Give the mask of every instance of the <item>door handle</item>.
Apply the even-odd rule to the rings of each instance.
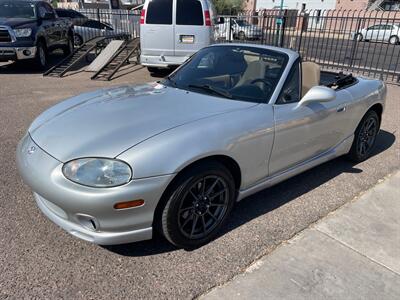
[[[346,107],[345,106],[337,108],[337,112],[345,112],[346,111]]]

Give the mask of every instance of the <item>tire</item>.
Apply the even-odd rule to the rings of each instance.
[[[375,144],[377,135],[379,131],[380,127],[380,119],[377,113],[373,110],[369,110],[364,116],[360,122],[355,132],[354,139],[350,152],[348,153],[348,157],[353,161],[358,163],[366,160],[371,154]]]
[[[47,48],[44,42],[43,41],[39,41],[37,45],[37,51],[36,56],[34,59],[34,64],[36,68],[40,70],[44,70],[47,68],[48,62],[47,58],[48,58]]]
[[[217,162],[208,162],[196,166],[183,173],[175,182],[165,197],[166,203],[162,211],[160,228],[162,233],[167,240],[175,246],[187,249],[197,248],[209,242],[215,238],[220,228],[224,225],[230,214],[236,198],[236,194],[234,180],[230,172],[221,164]]]
[[[156,73],[160,72],[160,69],[156,67],[147,67],[147,68],[150,73]]]
[[[69,35],[67,47],[66,45],[63,49],[63,51],[65,56],[68,56],[74,52],[74,38],[70,36]]]
[[[359,42],[363,41],[363,35],[360,33],[359,33],[355,35],[355,39]]]
[[[246,39],[246,36],[244,32],[242,31],[241,30],[238,34],[238,39],[242,41]]]
[[[83,39],[80,35],[75,33],[74,36],[74,46],[79,47],[84,43]]]
[[[395,45],[399,44],[399,37],[397,36],[391,36],[389,39],[389,43],[393,45]]]

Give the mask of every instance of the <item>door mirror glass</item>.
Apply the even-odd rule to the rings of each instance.
[[[304,95],[304,96],[299,103],[299,106],[305,106],[311,103],[316,102],[327,102],[332,101],[336,99],[336,93],[333,89],[323,86],[316,86],[312,88]]]

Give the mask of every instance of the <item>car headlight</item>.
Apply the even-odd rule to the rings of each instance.
[[[132,177],[132,171],[129,165],[119,160],[113,159],[91,158],[83,158],[68,162],[63,166],[62,171],[66,178],[74,182],[85,186],[102,188],[119,186],[129,182]]]
[[[14,29],[15,36],[18,38],[23,37],[27,37],[31,36],[32,33],[32,29],[30,28],[23,28],[19,29]]]

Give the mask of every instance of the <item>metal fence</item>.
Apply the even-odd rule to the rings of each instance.
[[[217,25],[216,32],[217,37],[220,42],[232,42],[255,43],[273,45],[293,49],[300,52],[304,60],[313,61],[319,64],[325,69],[332,69],[355,73],[371,77],[381,78],[390,83],[400,84],[400,69],[399,65],[400,53],[400,12],[374,11],[318,10],[309,11],[285,10],[281,12],[277,10],[266,10],[257,12],[249,12],[236,16],[224,16],[224,23]]]
[[[82,18],[74,19],[75,41],[76,46],[96,37],[109,36],[122,34],[126,34],[132,38],[138,37],[140,32],[139,22],[140,24],[140,12],[136,11],[124,10],[98,9],[79,9],[77,10],[87,18]]]

